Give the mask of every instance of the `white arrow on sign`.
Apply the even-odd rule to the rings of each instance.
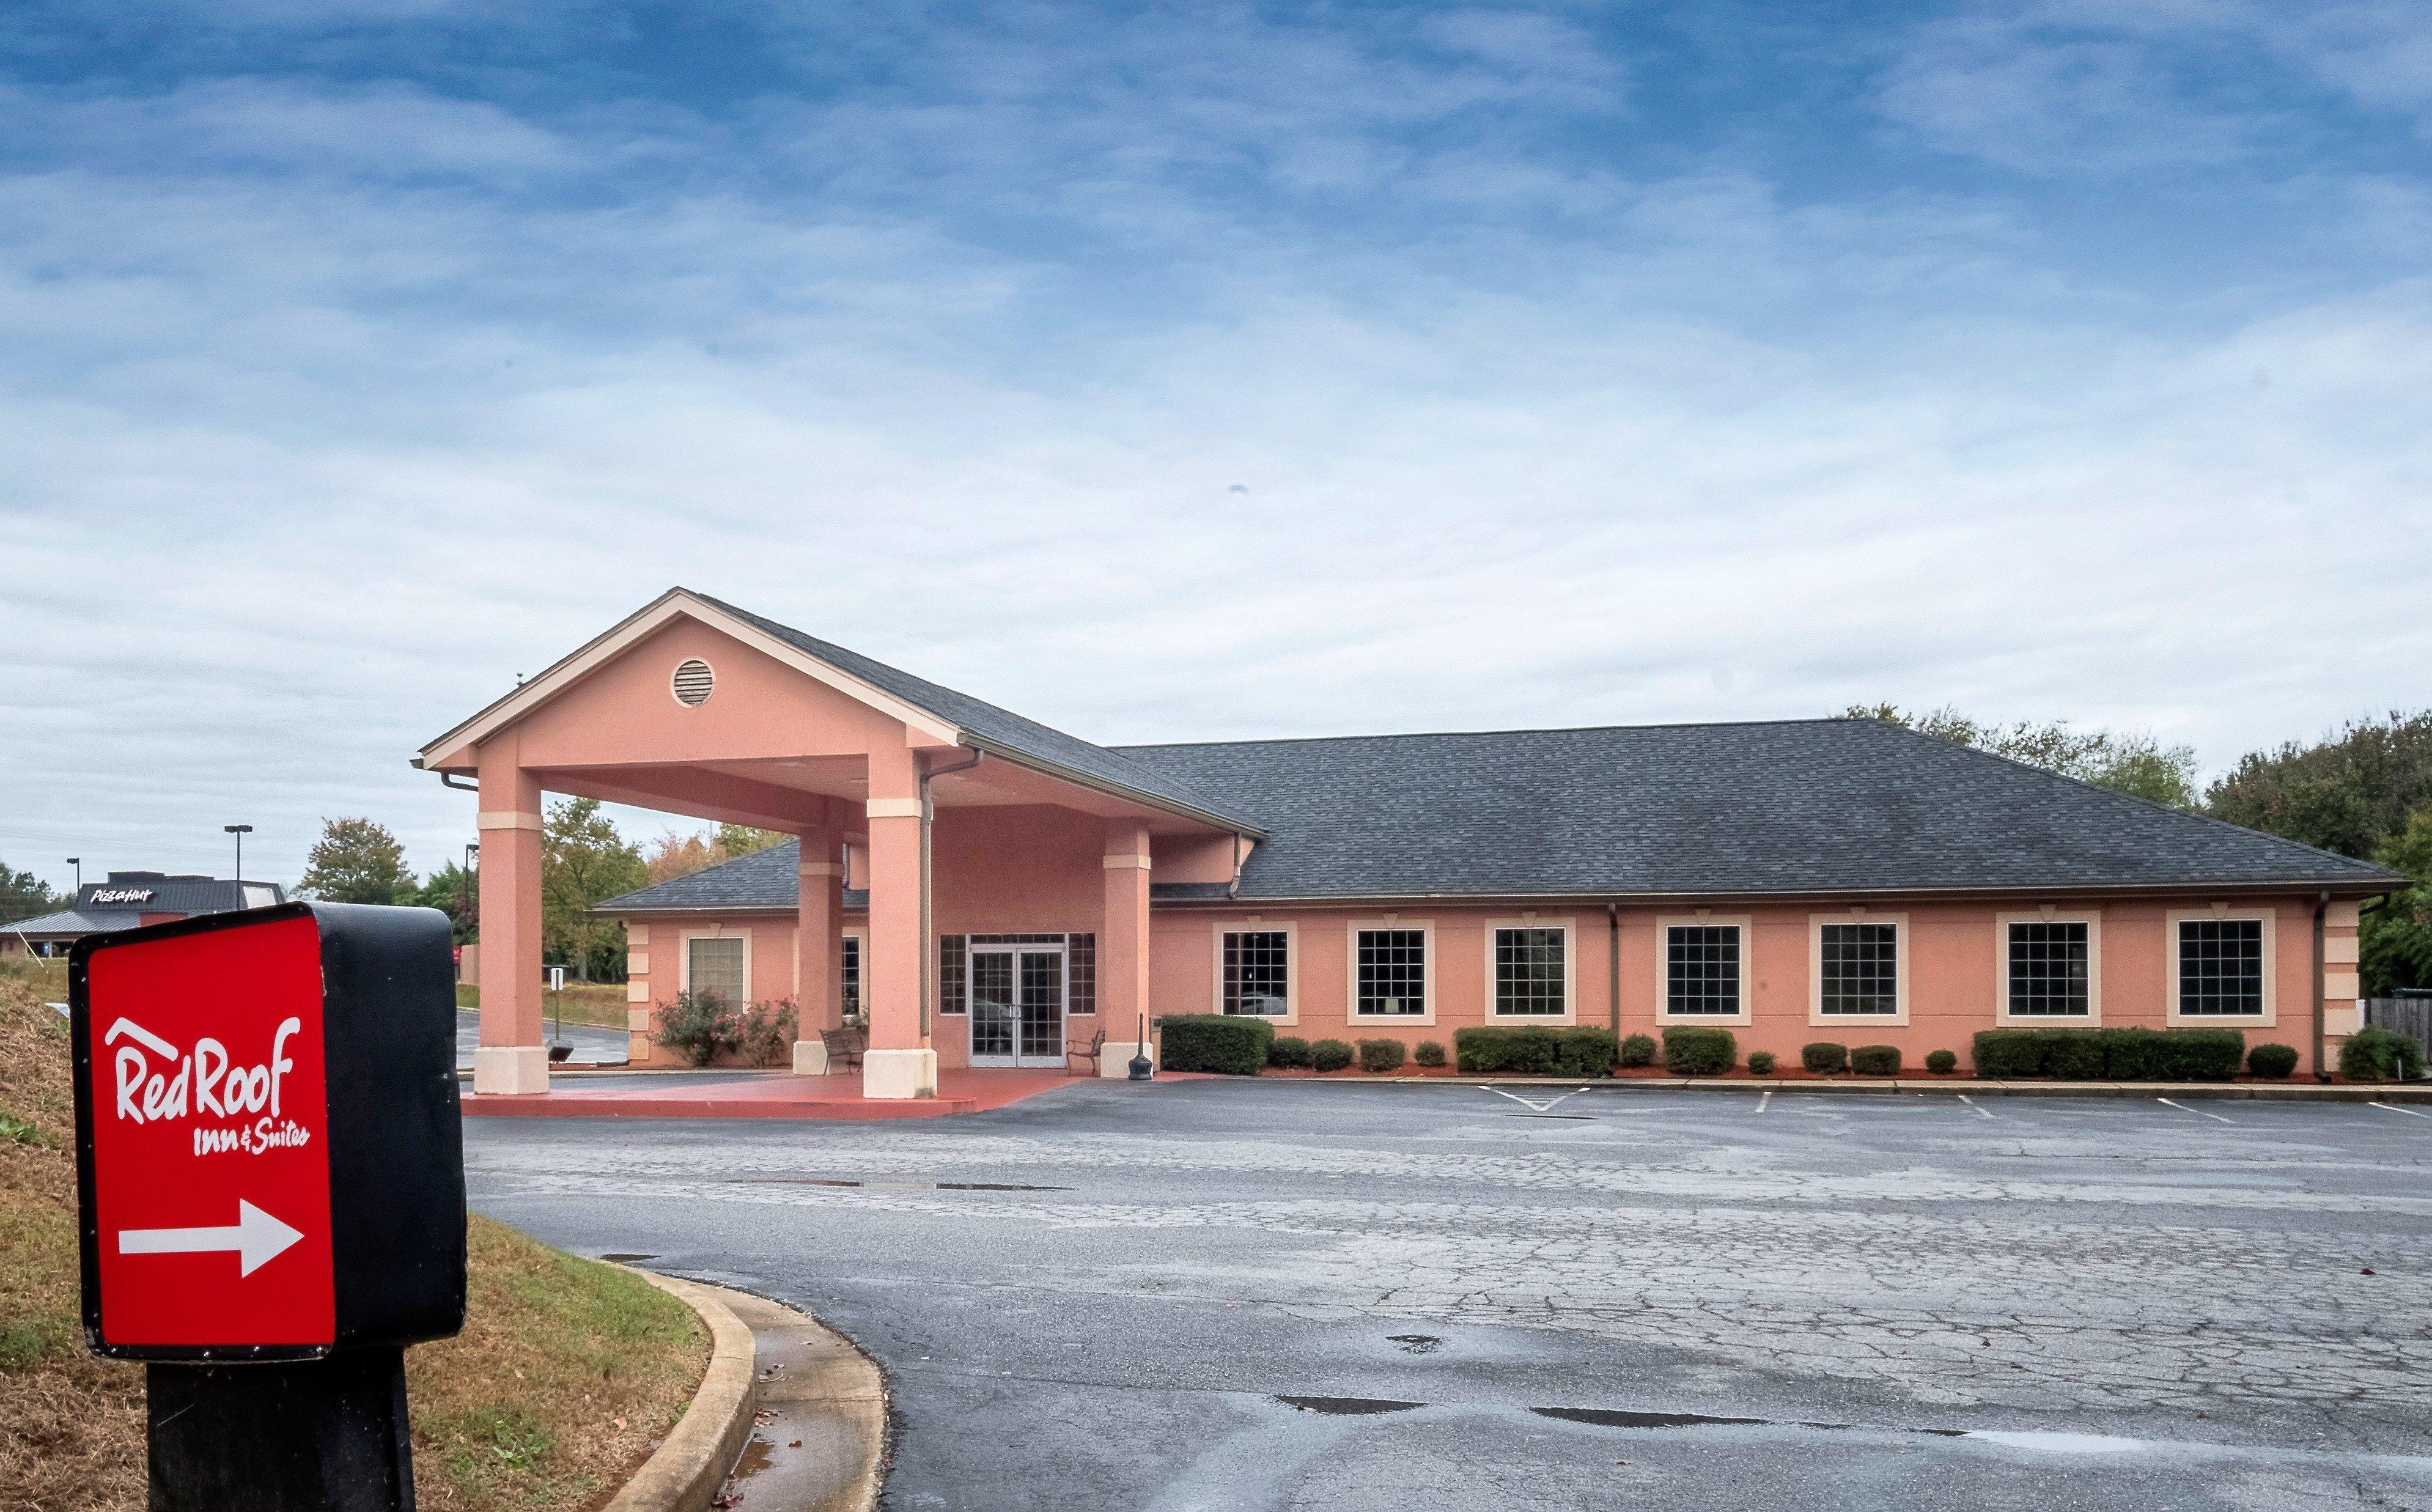
[[[240,1277],[246,1277],[304,1237],[301,1232],[240,1198],[238,1222],[232,1226],[119,1231],[120,1254],[160,1254],[234,1251],[240,1256]]]

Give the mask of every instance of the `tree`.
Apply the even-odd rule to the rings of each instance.
[[[2432,986],[2432,807],[2415,811],[2404,831],[2376,854],[2377,862],[2410,877],[2411,885],[2367,909],[2360,917],[2359,944],[2361,989],[2365,996],[2384,996],[2394,987]]]
[[[622,923],[589,911],[600,902],[647,884],[650,875],[639,848],[622,838],[593,798],[572,798],[551,804],[545,817],[543,835],[542,897],[544,950],[573,968],[580,979],[589,980],[595,968],[611,977],[621,977],[625,950]]]
[[[1875,719],[2112,790],[2178,808],[2194,807],[2197,757],[2190,746],[2165,746],[2148,731],[2075,730],[2065,720],[2045,723],[1984,724],[1950,707],[1914,716],[1890,704],[1849,706],[1844,717]]]
[[[10,923],[51,911],[62,906],[67,900],[53,893],[46,884],[30,872],[13,869],[0,861],[0,923]]]
[[[308,867],[296,889],[301,894],[328,902],[392,905],[415,886],[414,877],[404,865],[402,846],[388,829],[368,818],[325,819],[322,836],[308,855]]]
[[[735,824],[721,824],[718,828],[718,842],[721,860],[736,859],[778,844],[788,838],[785,833]]]
[[[2410,715],[2393,712],[2385,720],[2356,720],[2309,747],[2291,741],[2272,751],[2250,753],[2231,772],[2212,784],[2206,794],[2207,808],[2215,817],[2357,858],[2372,858],[2408,831],[2415,816],[2432,807],[2432,710]]]
[[[453,859],[429,875],[418,887],[397,901],[437,909],[449,917],[453,940],[460,944],[470,943],[479,938],[479,872],[469,872]]]
[[[668,829],[652,843],[646,858],[651,882],[663,882],[719,864],[725,858],[714,836],[704,831],[684,836]]]

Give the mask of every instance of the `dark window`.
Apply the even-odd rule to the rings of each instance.
[[[1898,1013],[1898,928],[1892,924],[1828,924],[1821,926],[1820,1011],[1825,1015],[1888,1016]]]
[[[1094,992],[1095,979],[1094,958],[1095,935],[1090,932],[1077,932],[1065,936],[1068,949],[1067,1011],[1071,1014],[1094,1014],[1096,1011]]]
[[[2012,923],[2008,927],[2009,1013],[2014,1016],[2051,1017],[2089,1017],[2089,926],[2082,922]]]
[[[2184,1017],[2259,1017],[2264,1011],[2263,927],[2260,920],[2182,920],[2179,937],[2179,1012]]]
[[[940,935],[938,939],[939,959],[937,1011],[942,1014],[964,1014],[967,1011],[967,940],[963,935]]]
[[[1673,1016],[1738,1014],[1741,1007],[1741,933],[1739,926],[1667,926],[1666,953],[1666,1013]]]
[[[840,969],[842,1004],[841,1011],[844,1015],[858,1016],[861,1011],[861,937],[846,934],[842,939],[842,954]]]
[[[1357,1012],[1365,1015],[1423,1015],[1426,1008],[1426,934],[1423,929],[1363,929],[1357,932]]]
[[[1559,1016],[1565,1011],[1565,931],[1558,927],[1498,927],[1495,932],[1495,1012],[1500,1016]]]
[[[1289,933],[1285,931],[1225,931],[1223,936],[1223,1013],[1240,1015],[1280,1016],[1289,1012]]]

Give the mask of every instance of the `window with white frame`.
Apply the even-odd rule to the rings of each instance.
[[[726,1005],[739,1007],[745,1000],[745,940],[740,937],[694,937],[687,942],[687,986],[694,994],[714,994]]]
[[[2085,921],[2019,921],[2007,926],[2008,1015],[2015,1017],[2084,1018],[2091,1015],[2091,960],[2089,926]]]
[[[1665,930],[1665,1013],[1669,1016],[1737,1016],[1741,1011],[1741,927],[1736,925],[1673,925]]]
[[[1227,1014],[1281,1017],[1290,1013],[1290,934],[1282,930],[1243,929],[1222,934],[1222,1012]]]
[[[1567,1012],[1567,931],[1560,926],[1514,926],[1494,929],[1494,1012],[1498,1017],[1559,1017]]]
[[[1820,925],[1818,946],[1819,987],[1818,1012],[1826,1016],[1894,1016],[1898,1014],[1899,928],[1890,923],[1842,923]]]
[[[1421,928],[1360,928],[1356,935],[1356,980],[1355,1013],[1363,1016],[1423,1016],[1426,1011],[1427,932]]]
[[[2264,923],[2256,919],[2181,919],[2178,943],[2179,1016],[2189,1018],[2261,1017],[2265,1014]]]
[[[859,1016],[861,1012],[861,936],[849,934],[842,937],[840,968],[841,977],[841,1012],[848,1016]]]

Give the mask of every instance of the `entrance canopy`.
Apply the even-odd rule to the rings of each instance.
[[[1144,1008],[1149,879],[1224,884],[1264,832],[1164,772],[701,595],[677,587],[424,747],[414,764],[427,771],[478,779],[481,839],[482,1024],[476,1093],[545,1091],[548,1066],[540,1034],[540,838],[543,793],[571,794],[799,835],[802,1057],[825,1068],[814,1030],[837,1026],[838,892],[848,846],[870,891],[870,937],[864,973],[870,1032],[865,1079],[873,1096],[927,1096],[934,1092],[931,887],[940,865],[1026,886],[1071,888],[1085,880],[1104,904],[1100,988],[1112,1024]],[[1076,830],[1088,830],[1099,875],[1062,876]],[[1042,823],[1061,832],[1052,858],[1007,838],[1039,834]],[[934,853],[940,814],[947,842],[968,836],[951,858]],[[990,810],[1021,811],[1022,824],[983,824]]]

